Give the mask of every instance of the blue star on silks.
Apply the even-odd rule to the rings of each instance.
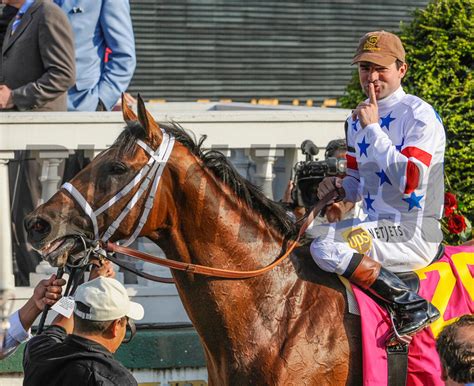
[[[392,118],[391,115],[392,112],[390,112],[387,116],[384,117],[380,117],[381,121],[381,125],[380,123],[381,128],[386,127],[388,131],[389,130],[391,129],[389,127],[391,122],[397,118]]]
[[[397,145],[395,146],[397,151],[401,152],[401,150],[404,145],[405,137],[403,137],[402,140],[403,141],[399,144],[401,145]]]
[[[410,196],[407,198],[405,198],[401,199],[409,204],[408,212],[409,211],[415,207],[421,209],[420,201],[423,197],[423,195],[417,196],[413,191]]]
[[[357,131],[357,124],[359,121],[359,120],[357,117],[352,123],[352,129],[355,131]]]
[[[371,145],[368,143],[366,143],[366,139],[364,135],[363,141],[361,143],[357,143],[360,149],[360,155],[361,157],[364,153],[366,157],[368,157],[367,152],[367,148]]]
[[[368,196],[364,198],[366,204],[367,210],[371,210],[375,211],[375,210],[372,205],[372,204],[375,200],[370,197],[370,193],[368,191],[367,195]]]
[[[392,184],[388,177],[382,168],[380,172],[374,172],[379,176],[380,180],[380,186],[384,184],[382,183],[386,183],[385,182],[389,184],[389,185],[393,185]]]

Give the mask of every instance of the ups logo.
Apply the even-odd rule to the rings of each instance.
[[[377,51],[381,49],[377,47],[378,39],[379,41],[379,36],[375,35],[370,35],[364,45],[363,49],[369,51]]]
[[[372,239],[370,235],[367,231],[362,228],[358,227],[359,228],[354,228],[347,231],[342,234],[344,238],[352,249],[356,250],[358,253],[365,254],[371,249],[372,245]]]

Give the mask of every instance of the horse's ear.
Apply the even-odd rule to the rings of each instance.
[[[138,119],[136,115],[130,107],[128,106],[124,93],[122,93],[121,101],[121,105],[123,116],[123,118],[125,122],[129,122],[138,121]]]
[[[158,125],[151,114],[146,110],[145,104],[139,93],[138,93],[137,100],[137,107],[138,119],[142,126],[145,130],[147,134],[147,137],[150,141],[160,143],[162,138],[162,133]]]

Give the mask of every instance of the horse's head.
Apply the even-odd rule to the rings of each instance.
[[[140,222],[146,222],[147,218],[142,218],[144,208],[152,204],[154,196],[159,194],[156,189],[165,165],[173,147],[174,139],[161,130],[151,115],[146,110],[143,100],[139,97],[138,106],[138,117],[126,104],[122,105],[123,113],[127,126],[112,147],[102,152],[86,167],[69,182],[64,185],[50,200],[39,207],[25,218],[25,225],[30,242],[52,266],[63,266],[69,258],[84,250],[90,240],[127,240],[142,229]]]

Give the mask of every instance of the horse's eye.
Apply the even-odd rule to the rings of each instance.
[[[114,175],[118,175],[125,174],[128,170],[127,166],[124,164],[120,162],[114,162],[109,165],[109,173]]]

